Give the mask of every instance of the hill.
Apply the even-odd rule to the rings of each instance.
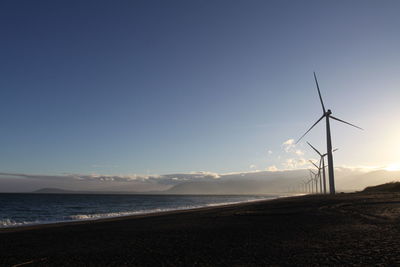
[[[74,193],[73,191],[65,190],[57,188],[41,188],[43,189],[36,190],[31,193],[46,194],[65,194]]]
[[[364,189],[363,192],[371,193],[382,192],[400,192],[400,182],[389,182],[391,183],[387,183],[375,186],[370,186]]]

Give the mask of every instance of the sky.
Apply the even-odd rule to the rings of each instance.
[[[317,74],[326,107],[332,109],[333,115],[362,127],[364,132],[332,121],[333,146],[339,149],[334,156],[336,166],[400,169],[400,34],[400,1],[144,1],[0,1],[0,122],[0,172],[30,175],[98,174],[117,175],[156,175],[203,172],[219,173],[287,170],[307,167],[307,160],[317,158],[304,142],[309,141],[322,151],[326,150],[324,124],[320,124],[297,145],[293,144],[322,114],[312,72]]]

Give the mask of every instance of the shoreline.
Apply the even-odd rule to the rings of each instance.
[[[128,219],[143,218],[147,217],[169,215],[174,214],[178,214],[183,212],[198,211],[206,210],[214,208],[221,208],[225,207],[257,202],[267,201],[271,201],[277,199],[294,197],[303,196],[296,193],[296,195],[289,195],[277,196],[272,198],[264,199],[256,199],[238,202],[231,203],[215,204],[209,204],[208,206],[204,206],[189,208],[183,208],[160,211],[152,211],[134,214],[125,215],[117,216],[108,216],[96,218],[82,219],[73,220],[57,221],[45,223],[40,223],[24,224],[17,226],[4,227],[0,227],[0,234],[4,232],[14,232],[21,231],[38,229],[50,227],[55,227],[69,225],[76,225],[88,223],[89,224],[94,223],[98,223],[110,221],[114,221]]]
[[[135,266],[239,266],[261,266],[270,265],[281,266],[350,265],[369,266],[373,265],[400,266],[400,202],[400,193],[365,194],[361,193],[348,193],[331,196],[310,195],[297,196],[220,206],[116,218],[60,224],[35,226],[28,228],[2,229],[0,236],[0,266],[9,266],[30,262],[36,263],[40,266],[118,266],[124,265]]]

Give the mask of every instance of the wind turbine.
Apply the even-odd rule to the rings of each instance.
[[[318,193],[318,181],[316,177],[318,175],[315,173],[310,169],[309,168],[310,175],[312,182],[312,188],[314,185],[314,180],[315,182],[315,192]]]
[[[329,180],[330,194],[335,194],[334,171],[333,161],[332,148],[332,144],[330,126],[330,119],[333,119],[338,121],[349,125],[359,129],[364,130],[363,129],[355,125],[345,121],[337,118],[331,115],[332,113],[331,109],[326,110],[323,102],[317,79],[315,72],[314,73],[314,78],[318,92],[323,112],[323,114],[297,141],[296,144],[317,124],[324,118],[326,119],[326,130],[327,146],[328,166]]]
[[[307,180],[303,180],[301,184],[304,186],[303,189],[304,193],[307,193],[308,190],[307,189],[308,184]]]
[[[311,170],[309,170],[310,177],[310,181],[311,185],[310,183],[311,192],[309,193],[313,194],[314,192],[314,184],[313,173],[312,175]]]
[[[310,189],[310,180],[306,180],[305,184],[306,186],[306,193],[310,193],[311,192]]]
[[[326,194],[326,181],[325,166],[325,162],[324,158],[326,157],[328,153],[322,154],[313,146],[308,142],[307,143],[320,157],[320,162],[321,164],[322,162],[322,168],[320,164],[320,169],[321,167],[322,169],[323,185],[324,187],[324,194]],[[332,151],[333,152],[334,152],[338,150],[337,148]],[[315,163],[314,166],[316,166]]]
[[[322,170],[321,165],[321,159],[319,162],[319,166],[316,165],[313,161],[309,160],[309,162],[310,162],[318,169],[318,173],[316,175],[316,180],[318,175],[320,189],[320,193],[322,193],[322,185],[321,168]]]
[[[314,193],[313,192],[313,181],[312,177],[311,177],[308,183],[309,183],[309,186],[310,194]]]

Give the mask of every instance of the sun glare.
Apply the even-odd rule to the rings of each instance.
[[[390,171],[399,171],[400,169],[400,163],[392,163],[394,164],[389,164],[385,169],[385,170]]]

